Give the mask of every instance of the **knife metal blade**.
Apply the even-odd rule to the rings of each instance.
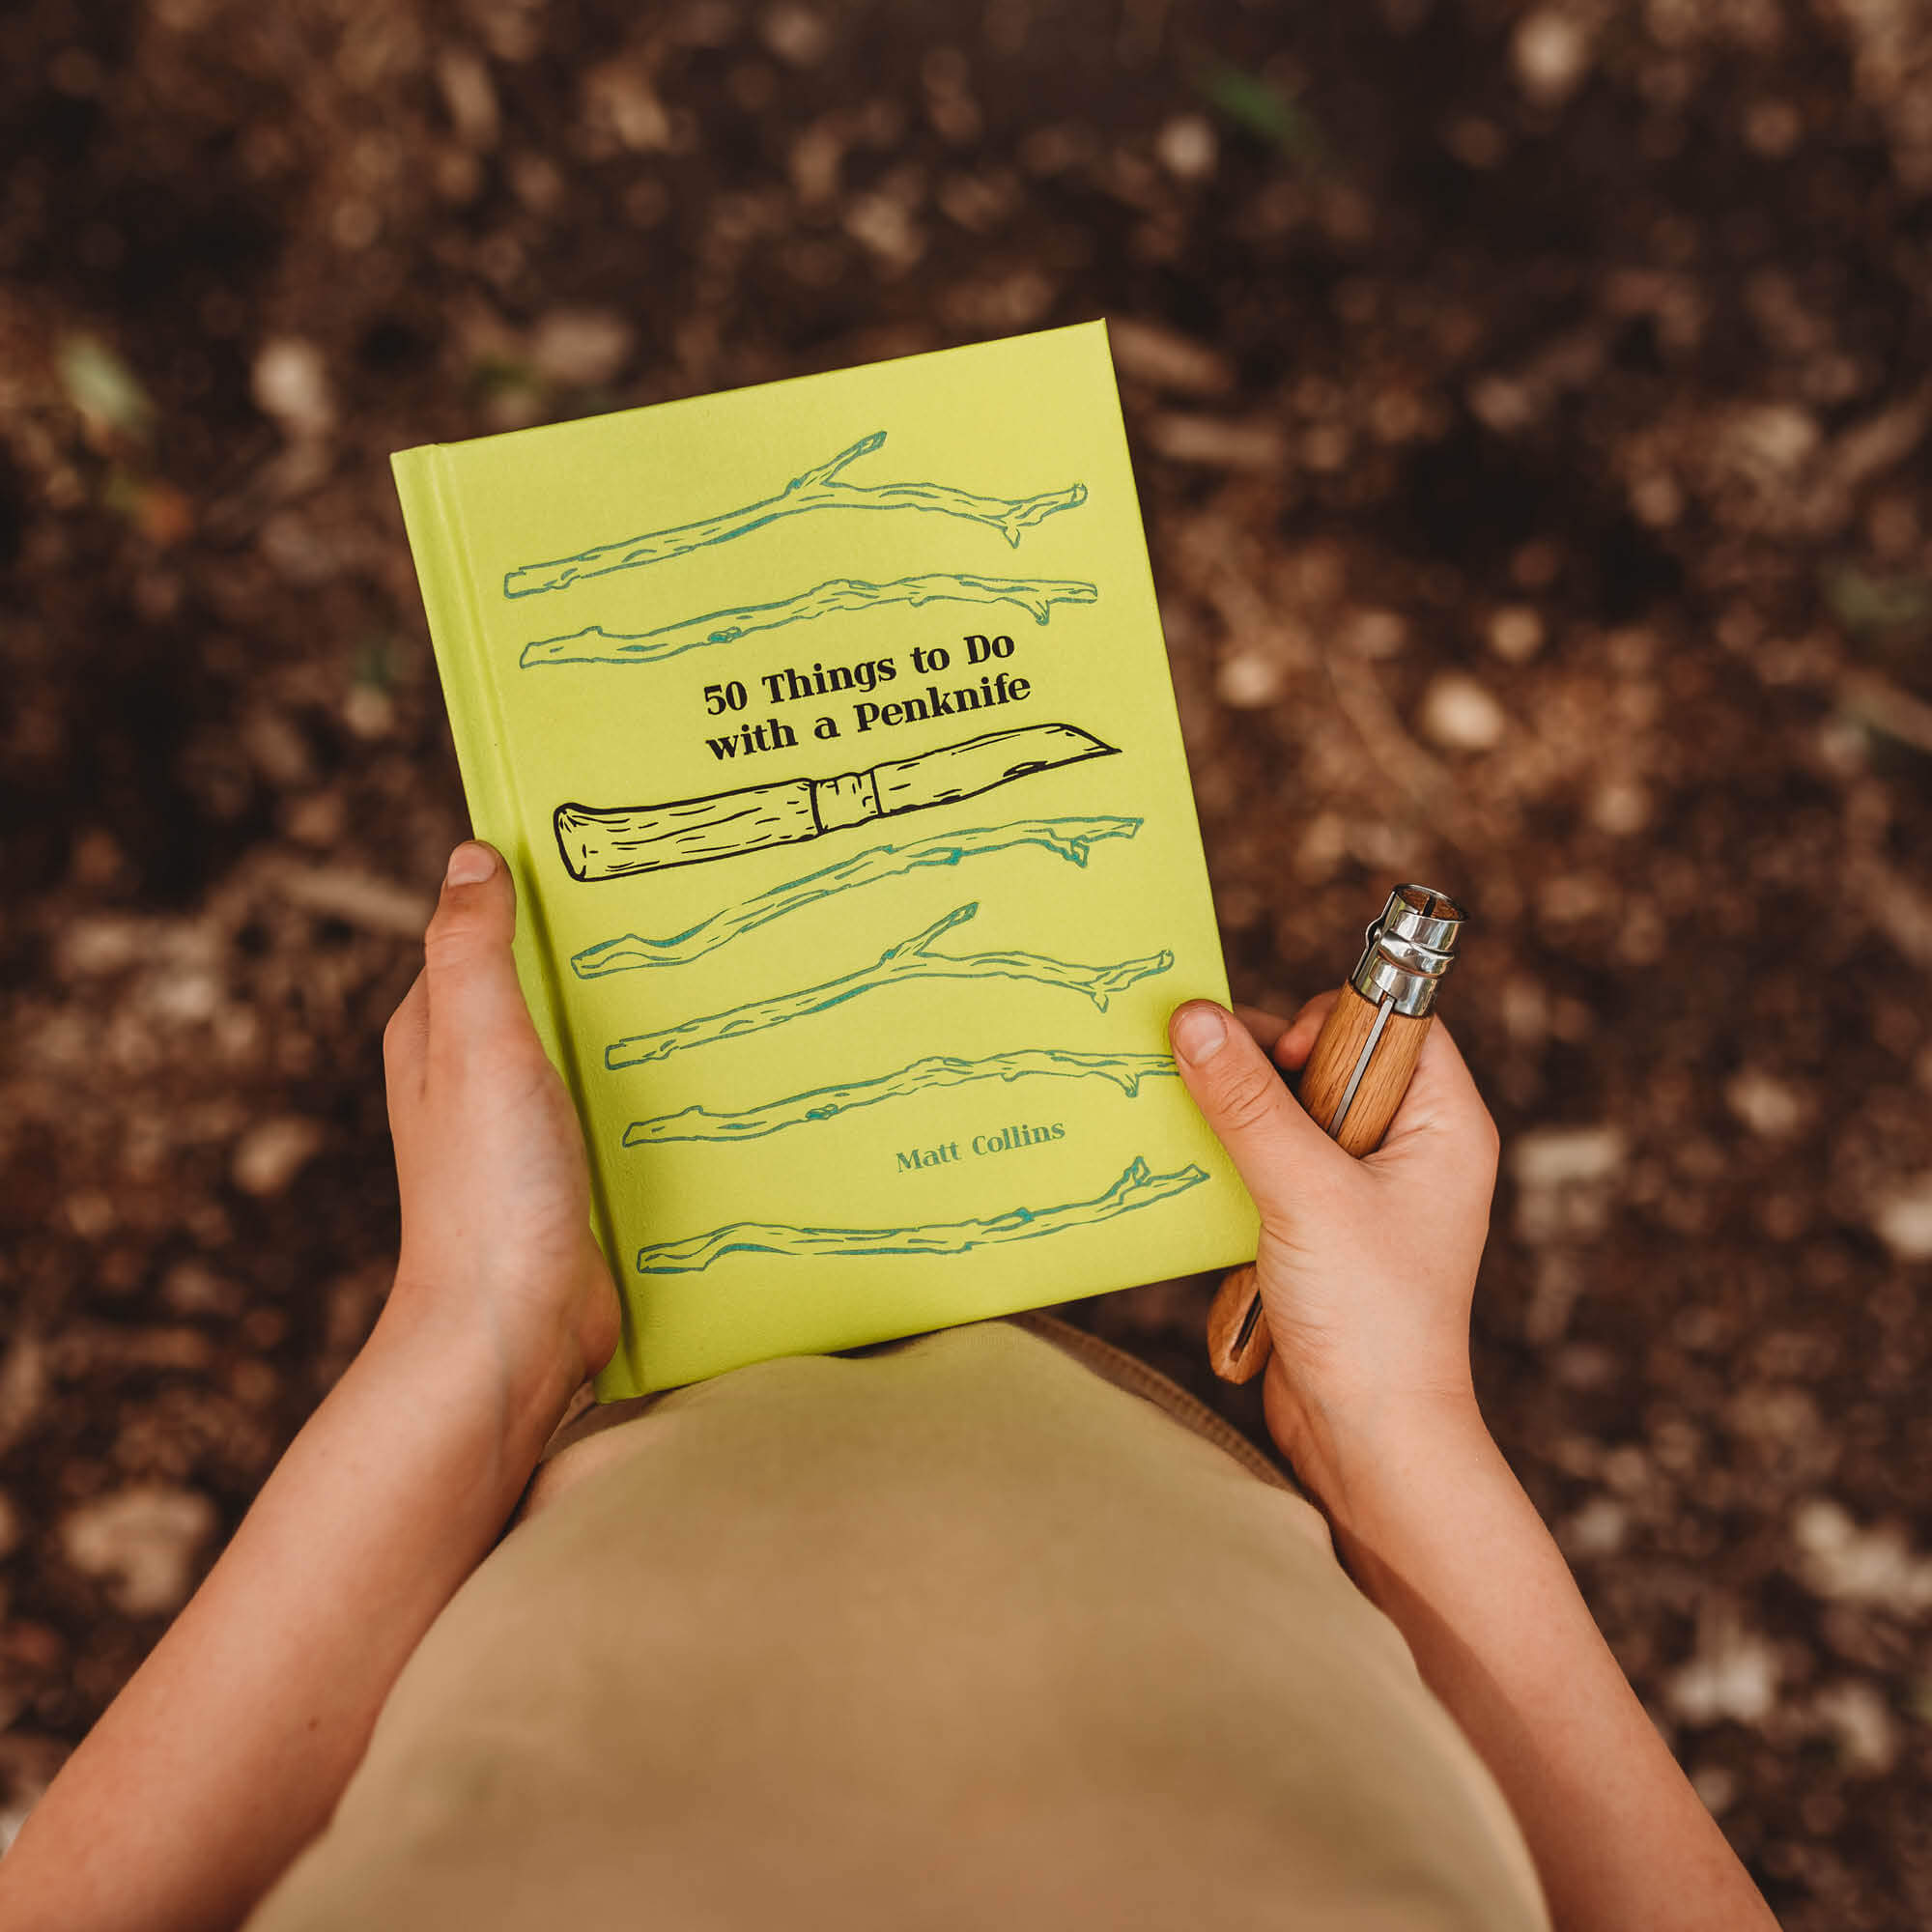
[[[1118,750],[1076,725],[1057,723],[1000,731],[828,779],[797,779],[698,797],[633,807],[592,808],[570,802],[556,807],[553,826],[564,866],[574,880],[592,882],[707,862],[812,838],[880,818],[958,802],[1024,777],[1099,756],[1118,754]]]

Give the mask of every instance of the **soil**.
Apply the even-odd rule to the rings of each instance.
[[[464,809],[385,459],[390,449],[1102,315],[1110,319],[1236,995],[1283,1011],[1341,976],[1390,883],[1419,878],[1467,899],[1475,919],[1444,1009],[1503,1129],[1505,1163],[1474,1336],[1485,1408],[1648,1707],[1789,1927],[1932,1923],[1932,655],[1925,353],[1932,276],[1932,16],[1907,0],[1400,0],[1292,11],[1224,0],[990,0],[981,8],[509,1],[25,3],[0,18],[0,559],[5,574],[0,1110],[0,1766],[16,1818],[143,1654],[374,1318],[396,1232],[378,1045]],[[1261,1433],[1255,1400],[1207,1375],[1199,1282],[1072,1310]]]

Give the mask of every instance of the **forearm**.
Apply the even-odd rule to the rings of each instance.
[[[1773,1927],[1770,1913],[1654,1728],[1594,1624],[1565,1563],[1469,1402],[1449,1401],[1440,1413],[1373,1430],[1353,1443],[1301,1441],[1299,1465],[1325,1505],[1345,1560],[1365,1591],[1402,1630],[1427,1681],[1460,1723],[1513,1805],[1562,1932]]]
[[[234,1925],[327,1819],[360,1756],[384,1697],[419,1638],[497,1535],[541,1448],[550,1393],[511,1403],[484,1334],[455,1350],[406,1297],[396,1298],[356,1360],[291,1447],[206,1582],[60,1775],[0,1867],[0,1916],[10,1927],[81,1932]]]

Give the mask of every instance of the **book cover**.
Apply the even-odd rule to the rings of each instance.
[[[1178,1003],[1228,991],[1104,326],[1097,323],[399,454],[393,463],[475,831],[505,854],[519,889],[518,969],[540,1034],[577,1101],[588,1148],[597,1231],[625,1300],[624,1340],[598,1385],[605,1400],[685,1382],[776,1354],[844,1348],[1251,1259],[1255,1211],[1173,1068],[1164,1027]]]

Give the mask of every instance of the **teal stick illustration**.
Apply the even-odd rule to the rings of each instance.
[[[657,1031],[619,1039],[606,1048],[605,1064],[611,1071],[661,1060],[679,1050],[742,1036],[827,1010],[878,988],[921,978],[1000,978],[1028,980],[1082,993],[1104,1012],[1110,998],[1139,980],[1171,969],[1175,956],[1168,951],[1105,966],[1089,966],[1015,951],[960,955],[928,951],[944,933],[975,917],[980,906],[975,902],[957,907],[917,934],[888,949],[875,963],[818,985],[762,999]]]
[[[1090,1199],[1036,1208],[1017,1207],[988,1217],[945,1224],[876,1229],[802,1227],[779,1223],[736,1222],[683,1240],[647,1245],[639,1250],[635,1264],[641,1274],[699,1272],[721,1257],[739,1251],[779,1255],[951,1255],[990,1244],[1047,1236],[1072,1228],[1096,1224],[1174,1197],[1208,1179],[1206,1170],[1194,1164],[1167,1174],[1153,1174],[1144,1157],[1136,1157],[1108,1189]]]
[[[1131,838],[1144,821],[1137,817],[1088,817],[1016,821],[1001,826],[972,828],[908,844],[876,846],[723,909],[676,934],[657,939],[628,933],[583,949],[570,959],[573,973],[584,980],[634,969],[689,963],[770,922],[839,893],[929,867],[958,865],[965,859],[1034,843],[1083,868],[1093,844],[1113,838]]]
[[[632,1147],[677,1141],[743,1141],[763,1137],[795,1125],[823,1121],[848,1111],[919,1093],[996,1078],[1008,1084],[1029,1076],[1097,1077],[1112,1081],[1133,1098],[1143,1078],[1179,1076],[1173,1060],[1166,1054],[1086,1053],[1055,1049],[1018,1049],[976,1060],[929,1055],[879,1078],[786,1095],[745,1110],[714,1113],[697,1104],[676,1113],[630,1123],[621,1145]]]
[[[772,497],[683,526],[657,530],[591,548],[569,556],[519,566],[504,574],[504,597],[517,598],[556,590],[590,577],[649,565],[750,534],[782,517],[822,510],[917,510],[989,525],[1016,549],[1023,531],[1058,512],[1084,504],[1088,494],[1084,483],[1015,499],[983,497],[946,483],[904,482],[865,485],[844,481],[839,473],[857,460],[880,449],[888,436],[882,429],[865,437],[827,461],[802,472]]]
[[[696,648],[734,641],[742,637],[833,614],[899,604],[917,607],[943,601],[979,604],[1010,603],[1025,609],[1040,626],[1048,623],[1054,604],[1093,604],[1099,596],[1095,584],[1071,580],[1015,580],[953,574],[928,574],[879,583],[849,578],[829,580],[794,596],[766,604],[719,611],[635,635],[609,632],[599,625],[525,645],[518,662],[525,668],[560,664],[639,664],[660,662]]]

